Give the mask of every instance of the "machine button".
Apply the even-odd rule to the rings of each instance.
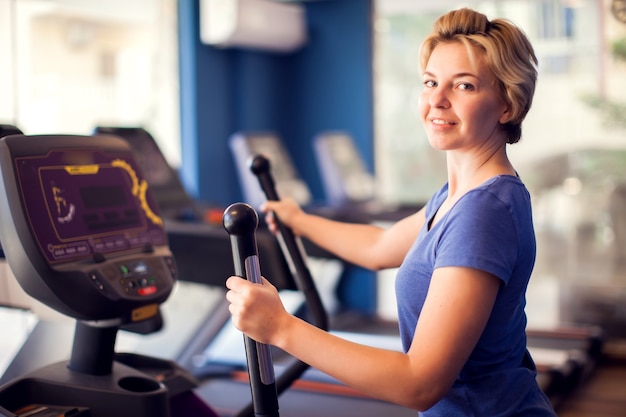
[[[96,287],[102,292],[106,293],[106,288],[98,278],[99,278],[97,273],[96,272],[92,272],[89,274],[90,278]]]
[[[157,292],[157,287],[155,286],[149,286],[147,287],[139,288],[138,290],[138,294],[144,296],[153,294]]]

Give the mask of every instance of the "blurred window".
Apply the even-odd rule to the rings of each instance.
[[[490,17],[505,17],[524,29],[534,46],[539,60],[539,79],[532,108],[524,124],[521,142],[510,147],[510,155],[520,170],[537,160],[567,151],[594,146],[608,147],[625,146],[626,110],[626,25],[613,18],[607,2],[592,0],[496,0],[466,3]],[[380,196],[393,201],[419,201],[428,198],[445,177],[445,159],[443,155],[430,149],[417,113],[417,99],[422,88],[418,59],[419,46],[437,17],[449,10],[465,4],[450,1],[432,2],[401,0],[375,0],[374,38],[375,42],[375,62],[376,172]]]
[[[392,202],[425,202],[446,179],[445,155],[429,146],[417,110],[417,100],[422,87],[418,59],[419,46],[437,17],[450,10],[465,5],[485,13],[489,18],[504,17],[521,26],[532,42],[539,61],[539,78],[532,108],[523,125],[521,142],[509,147],[509,156],[532,194],[538,250],[536,265],[528,293],[529,322],[533,325],[567,321],[600,323],[607,329],[619,329],[626,336],[623,317],[619,324],[610,313],[626,300],[626,256],[622,248],[626,240],[626,211],[623,206],[626,194],[626,38],[626,24],[619,22],[611,13],[610,0],[499,0],[461,3],[449,1],[376,0],[374,25],[375,52],[374,71],[375,75],[376,165],[377,194]],[[392,295],[379,301],[379,306],[388,306],[384,313],[392,318],[395,313],[392,288],[383,293]],[[379,279],[380,290],[393,285],[393,280]]]
[[[91,134],[95,126],[142,126],[153,134],[171,164],[177,167],[180,163],[180,153],[176,0],[0,0],[0,113],[0,123],[14,124],[27,134],[65,133],[70,134]]]

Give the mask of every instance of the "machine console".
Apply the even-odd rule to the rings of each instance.
[[[112,135],[82,136],[54,135],[30,136],[14,135],[0,139],[0,238],[11,269],[25,291],[38,300],[62,313],[80,320],[101,320],[121,318],[123,323],[138,322],[156,315],[160,303],[167,299],[177,278],[174,259],[168,248],[163,223],[149,189],[126,141]]]

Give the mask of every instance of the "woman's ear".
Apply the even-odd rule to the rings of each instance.
[[[511,106],[509,105],[507,105],[504,110],[499,119],[499,123],[501,124],[505,124],[511,121],[512,117]]]

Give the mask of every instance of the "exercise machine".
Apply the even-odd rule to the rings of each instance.
[[[0,412],[4,417],[49,415],[82,416],[214,416],[213,411],[201,397],[196,395],[197,380],[172,362],[136,354],[115,352],[114,345],[119,329],[149,334],[161,327],[160,306],[169,296],[179,276],[176,264],[167,244],[167,236],[150,188],[127,142],[109,135],[82,136],[50,135],[34,136],[14,135],[0,140],[0,193],[3,197],[0,209],[0,240],[8,243],[7,259],[20,284],[30,295],[62,313],[76,320],[70,359],[43,366],[23,375],[17,376],[0,387]],[[276,376],[276,393],[284,391],[308,367],[297,360]],[[313,321],[325,328],[324,309],[313,309]],[[302,287],[312,289],[306,278]],[[65,333],[56,337],[72,337]]]
[[[224,207],[206,206],[194,200],[185,189],[176,170],[169,165],[152,134],[142,127],[136,126],[95,126],[94,134],[115,135],[127,141],[134,153],[137,163],[144,174],[164,222],[169,247],[175,258],[180,280],[223,288],[224,277],[231,275],[233,271],[228,235],[222,224]],[[274,237],[266,230],[259,230],[256,237],[260,250],[261,263],[266,273],[277,280],[276,284],[283,288],[295,288],[287,266]],[[183,358],[185,363],[189,362],[189,358]],[[209,332],[208,337],[213,336],[213,332]]]
[[[232,372],[228,378],[210,378],[203,381],[198,393],[213,404],[223,415],[250,416],[254,412],[258,415],[277,415],[276,402],[273,398],[274,392],[280,396],[281,407],[289,414],[306,417],[323,415],[336,416],[390,415],[403,416],[414,415],[414,411],[363,396],[307,365],[281,352],[271,351],[278,354],[274,383],[269,371],[264,377],[259,377],[254,364],[263,363],[262,369],[270,370],[266,347],[260,347],[262,360],[254,356],[258,349],[255,343],[246,339],[244,353],[249,370],[244,380],[243,372]],[[329,320],[307,266],[306,248],[290,229],[278,222],[278,238],[283,255],[287,260],[297,288],[303,295],[305,302],[303,318],[320,328],[328,330]],[[236,275],[247,277],[248,270],[256,268],[257,261],[249,258],[260,256],[261,248],[256,248],[255,235],[258,224],[258,217],[250,204],[236,203],[225,210],[224,217],[224,226],[229,233],[237,271]],[[263,155],[250,155],[247,165],[268,200],[279,199],[270,167],[270,161]],[[253,401],[247,408],[240,409],[240,399],[245,389],[251,389]],[[260,271],[272,281],[272,276],[265,273],[262,262]],[[260,272],[252,272],[253,278]],[[260,408],[254,411],[255,404]],[[314,408],[306,405],[315,404]],[[250,388],[245,387],[250,382]]]
[[[29,295],[76,321],[70,359],[46,366],[4,384],[0,389],[0,414],[7,417],[26,416],[149,416],[153,417],[196,416],[216,417],[214,411],[192,392],[198,381],[173,362],[136,354],[115,352],[115,341],[119,329],[147,335],[163,326],[159,307],[169,297],[177,278],[176,264],[167,244],[163,223],[147,183],[127,143],[119,138],[108,135],[93,136],[49,135],[30,136],[12,135],[0,139],[0,235],[10,267],[20,284]]]

